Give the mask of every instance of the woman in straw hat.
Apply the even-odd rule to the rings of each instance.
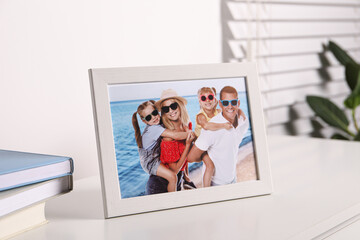
[[[187,132],[176,132],[166,129],[160,125],[160,118],[158,111],[155,107],[155,100],[150,100],[140,104],[132,117],[132,122],[134,129],[136,142],[138,146],[139,155],[140,159],[140,163],[145,172],[151,175],[159,176],[167,180],[167,191],[172,192],[177,190],[177,173],[166,167],[160,161],[160,149],[161,137],[170,137],[179,140],[185,140],[191,143],[193,139]],[[145,130],[141,133],[137,117],[138,114],[142,122],[146,124]],[[183,161],[184,164],[185,159]]]
[[[161,114],[162,122],[167,129],[174,131],[191,132],[191,135],[194,135],[191,131],[191,124],[189,116],[185,106],[187,104],[187,100],[185,98],[181,97],[172,89],[168,89],[163,91],[161,95],[160,100],[155,103],[156,107],[161,110]],[[160,148],[161,148],[160,161],[166,166],[173,170],[174,172],[183,171],[184,175],[184,188],[190,189],[197,188],[191,181],[188,176],[188,165],[186,160],[184,164],[181,164],[187,156],[191,147],[191,142],[187,141],[180,140],[176,140],[165,136],[162,140]]]

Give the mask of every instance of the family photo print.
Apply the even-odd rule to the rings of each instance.
[[[259,195],[270,194],[272,188],[267,156],[267,147],[255,64],[208,64],[202,65],[102,69],[93,69],[89,71],[92,89],[95,125],[97,136],[98,151],[102,182],[103,195],[105,204],[105,218],[164,209]]]

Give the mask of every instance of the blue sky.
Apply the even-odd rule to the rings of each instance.
[[[241,77],[237,78],[208,79],[200,80],[173,81],[163,82],[139,83],[128,84],[124,84],[110,85],[108,87],[109,94],[109,98],[110,102],[130,100],[147,99],[155,99],[160,97],[162,91],[171,88],[177,91],[178,95],[183,96],[196,95],[198,90],[202,87],[215,87],[218,94],[223,86],[231,86],[235,87],[239,91],[245,91],[245,82],[244,78]]]

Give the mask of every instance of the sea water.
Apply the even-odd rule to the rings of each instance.
[[[135,140],[134,131],[132,124],[132,116],[140,104],[147,100],[135,100],[131,101],[110,102],[113,133],[118,173],[121,192],[121,198],[127,198],[145,195],[145,187],[149,176],[142,168],[140,164],[137,144]],[[195,116],[200,110],[197,96],[186,96],[188,103],[186,106],[188,113],[193,124],[193,131],[195,127]],[[240,107],[248,118],[250,121],[247,98],[245,92],[239,92]],[[252,140],[251,126],[250,126],[240,146],[244,145]],[[190,172],[202,166],[202,162],[200,163],[193,163],[189,164],[189,170]],[[138,118],[139,125],[142,133],[146,125]]]

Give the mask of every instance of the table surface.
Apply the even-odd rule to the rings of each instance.
[[[358,185],[360,181],[360,144],[355,142],[283,136],[268,136],[270,163],[274,187],[274,192],[270,195],[248,198],[174,209],[109,219],[105,220],[103,216],[103,210],[100,181],[99,175],[75,181],[74,190],[70,193],[48,201],[46,207],[46,216],[50,223],[43,226],[16,236],[13,240],[28,239],[154,239],[160,240],[165,239],[270,239],[280,240],[285,239],[352,239],[348,236],[360,238],[360,189]]]

